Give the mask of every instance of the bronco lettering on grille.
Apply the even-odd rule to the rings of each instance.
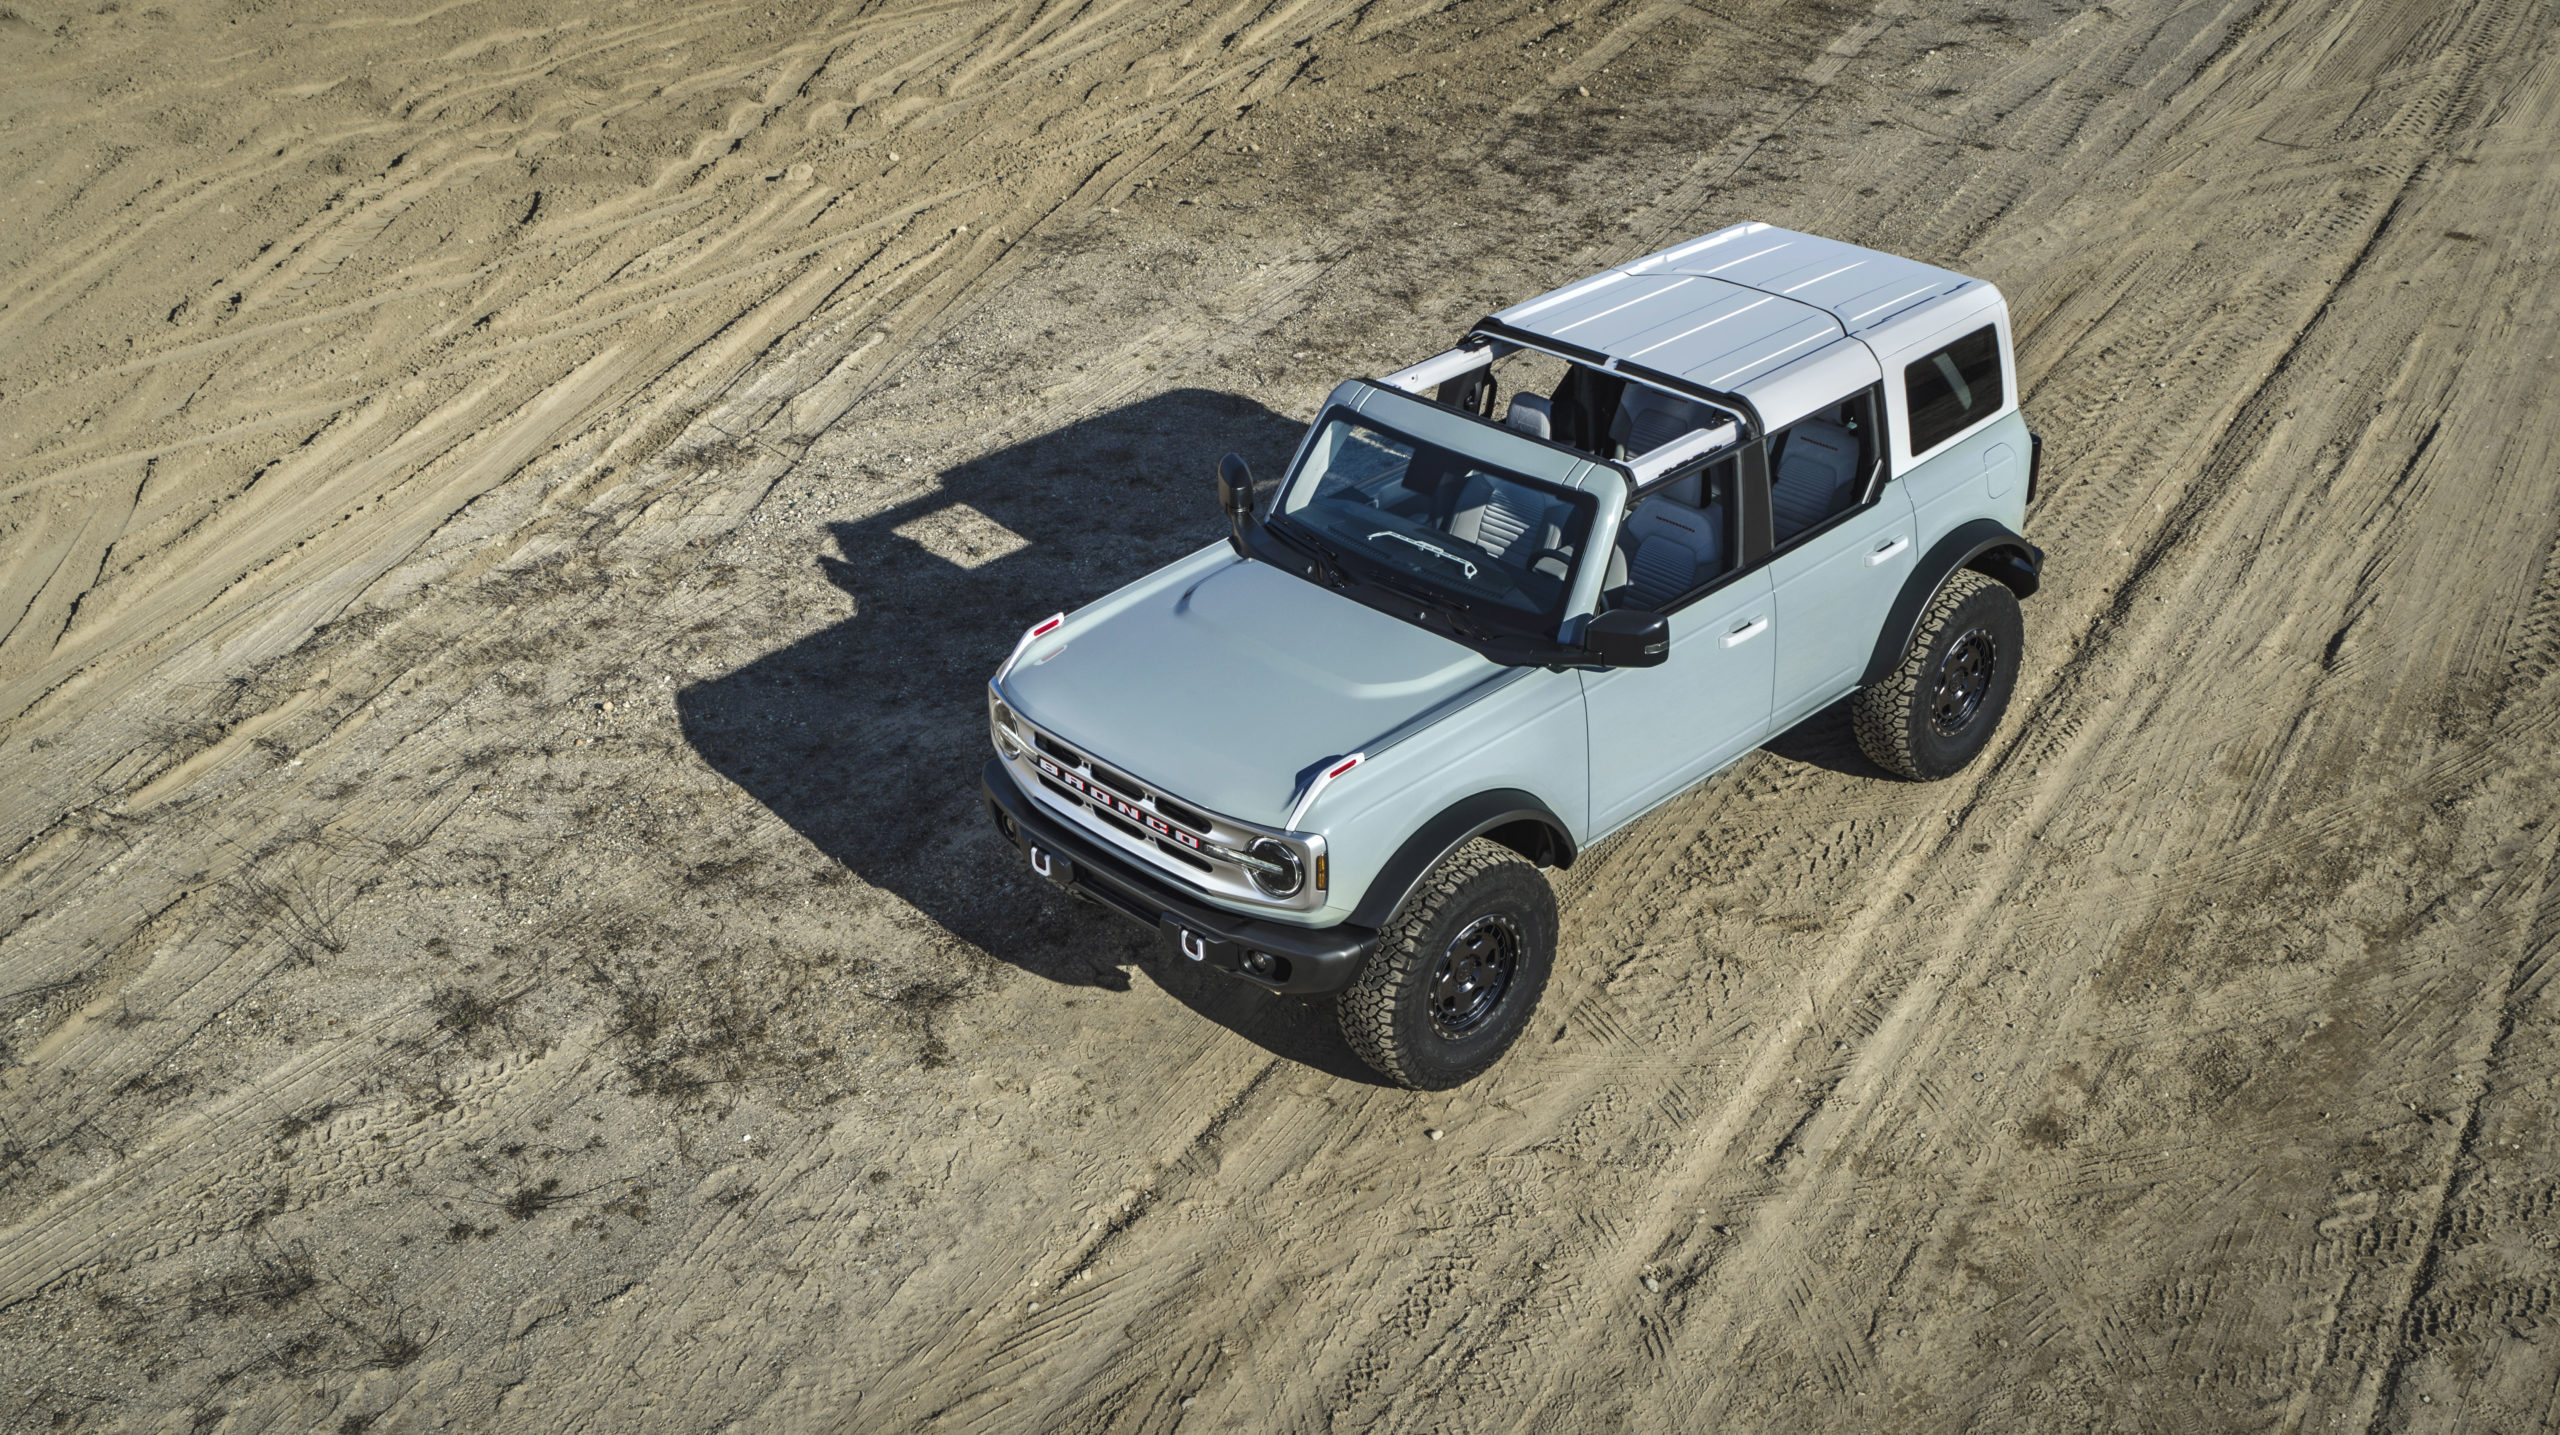
[[[1034,754],[1034,760],[1040,771],[1061,785],[1084,796],[1123,818],[1196,851],[1212,851],[1202,838],[1173,825],[1082,775],[1067,770],[1044,754]]]

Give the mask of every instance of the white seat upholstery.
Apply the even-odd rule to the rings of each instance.
[[[1474,544],[1504,563],[1525,567],[1536,549],[1561,544],[1561,529],[1552,519],[1553,503],[1530,489],[1481,473],[1470,474],[1461,491],[1447,531],[1453,536]]]
[[[1854,433],[1835,423],[1809,419],[1790,428],[1773,478],[1771,495],[1776,541],[1782,544],[1803,531],[1848,508],[1858,497],[1852,490],[1857,478],[1858,441]]]
[[[1543,439],[1552,437],[1552,417],[1550,400],[1537,394],[1521,393],[1512,397],[1504,422],[1509,428]]]

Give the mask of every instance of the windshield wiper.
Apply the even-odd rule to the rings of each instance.
[[[1368,539],[1373,542],[1382,538],[1390,538],[1417,548],[1428,554],[1459,565],[1464,570],[1468,580],[1475,580],[1480,570],[1476,564],[1435,544],[1391,530],[1382,530],[1368,535]]]
[[[1499,641],[1500,635],[1484,624],[1465,615],[1472,613],[1472,604],[1448,595],[1394,581],[1379,575],[1367,575],[1366,582],[1437,610],[1453,632],[1475,641],[1486,642]]]
[[[1364,560],[1356,569],[1344,561],[1340,553],[1310,535],[1299,521],[1279,514],[1280,521],[1265,520],[1264,530],[1292,547],[1312,555],[1328,570],[1325,576],[1330,586],[1341,588],[1361,584],[1380,588],[1437,612],[1453,633],[1475,642],[1501,642],[1502,635],[1482,622],[1467,616],[1474,606],[1466,601],[1421,584],[1397,581],[1387,575],[1394,571],[1364,554]]]
[[[1266,532],[1315,559],[1327,586],[1337,588],[1345,586],[1347,571],[1338,552],[1307,534],[1298,521],[1285,515],[1274,515],[1274,519],[1265,519],[1263,526]]]

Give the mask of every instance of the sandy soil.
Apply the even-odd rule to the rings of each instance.
[[[1991,0],[1941,7],[1605,0],[1275,0],[765,7],[443,3],[11,4],[0,39],[0,1107],[0,1422],[75,1430],[2482,1430],[2560,1427],[2560,881],[2560,504],[2556,504],[2560,21],[2515,0]],[[1483,1081],[1428,1097],[1374,1085],[1318,1009],[1189,978],[1127,929],[1017,874],[975,809],[982,681],[1021,627],[1215,537],[1215,455],[1276,461],[1332,379],[1429,352],[1490,307],[1742,217],[1865,241],[1993,277],[2011,295],[2047,477],[2029,532],[2052,553],[2017,704],[1987,760],[1933,787],[1884,781],[1826,713],[1564,873],[1565,947],[1539,1030]]]

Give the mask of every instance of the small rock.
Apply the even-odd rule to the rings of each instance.
[[[1037,1313],[1041,1308],[1040,1304],[1036,1302],[1031,1302],[1028,1306],[1029,1313]]]
[[[1443,1139],[1444,1133],[1440,1128],[1432,1128],[1427,1130],[1425,1134],[1430,1140],[1437,1141]]]
[[[1588,97],[1590,93],[1589,88],[1582,86],[1576,86],[1576,94],[1581,97]]]
[[[1657,1278],[1649,1275],[1643,1278],[1643,1283],[1649,1292],[1659,1292],[1660,1284]]]
[[[890,151],[887,156],[888,162],[894,164],[899,162],[901,157],[896,151]]]

